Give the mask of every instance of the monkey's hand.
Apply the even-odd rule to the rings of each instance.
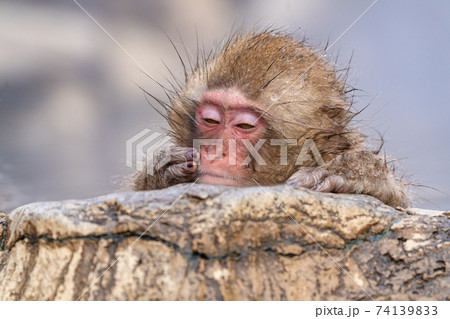
[[[287,184],[299,187],[303,187],[322,192],[358,194],[367,194],[375,197],[387,204],[394,207],[398,206],[405,207],[409,207],[409,201],[405,193],[406,186],[405,182],[395,176],[393,170],[387,167],[383,159],[369,151],[361,151],[339,155],[331,161],[319,167],[302,167],[288,179]]]
[[[161,189],[178,184],[195,180],[199,157],[198,152],[192,148],[174,146],[164,150],[155,158],[152,166],[144,169],[143,171],[137,172],[132,181],[132,189],[136,191],[145,190]],[[153,171],[149,173],[148,169],[152,169]]]

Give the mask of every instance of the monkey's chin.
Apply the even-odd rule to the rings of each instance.
[[[241,187],[242,185],[240,184],[238,179],[209,173],[202,173],[200,177],[199,182],[205,184],[219,185],[230,186],[234,186]]]

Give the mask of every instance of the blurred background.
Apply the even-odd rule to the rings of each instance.
[[[374,1],[294,0],[215,1],[207,0],[127,0],[77,0],[134,58],[154,78],[165,84],[169,74],[160,58],[181,78],[182,70],[174,51],[162,30],[166,31],[180,48],[180,42],[176,37],[178,28],[190,53],[196,54],[195,28],[206,49],[210,49],[231,31],[232,25],[244,23],[247,28],[272,25],[291,32],[299,39],[306,36],[310,44],[319,47],[337,40],[326,55],[344,68],[353,53],[350,83],[363,91],[357,93],[356,107],[362,108],[371,102],[370,106],[358,118],[365,133],[378,139],[377,129],[386,138],[385,152],[400,160],[400,174],[404,173],[414,183],[434,187],[440,191],[419,187],[413,189],[416,194],[415,205],[419,207],[446,210],[450,209],[450,132],[448,122],[450,118],[450,1],[394,1],[380,0],[340,38],[342,34]],[[135,82],[163,99],[162,91],[141,72],[135,62],[71,0],[0,0],[0,211],[35,201],[78,199],[96,196],[119,190],[116,180],[132,171],[125,163],[125,141],[146,127],[164,126],[162,119],[148,104]]]

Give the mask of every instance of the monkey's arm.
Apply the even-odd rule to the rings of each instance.
[[[146,167],[144,164],[144,170],[136,172],[131,179],[130,186],[131,190],[138,191],[160,189],[186,182],[193,181],[196,175],[197,165],[197,154],[195,150],[191,148],[177,147],[172,147],[170,150],[170,158],[166,159],[164,151],[155,158],[153,167],[148,169],[153,169],[153,172],[148,172]]]
[[[292,175],[286,183],[291,185],[309,188],[317,191],[324,192],[364,194],[374,196],[388,205],[392,206],[409,207],[409,201],[405,193],[405,183],[395,175],[391,168],[387,167],[382,157],[376,155],[369,151],[362,151],[353,153],[343,154],[338,156],[329,162],[319,167],[304,167]]]

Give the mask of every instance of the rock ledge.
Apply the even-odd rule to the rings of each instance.
[[[7,215],[0,215],[0,300],[329,300],[414,300],[419,299],[448,300],[450,288],[448,266],[450,251],[448,213],[413,210],[403,212],[395,210],[368,196],[323,194],[284,186],[244,188],[233,188],[221,186],[182,184],[160,191],[118,193],[82,201],[78,200],[30,204],[19,208]]]

